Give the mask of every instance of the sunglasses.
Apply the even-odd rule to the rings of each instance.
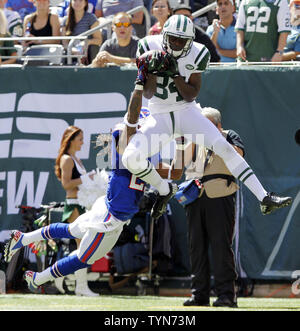
[[[119,28],[119,27],[123,26],[127,28],[127,27],[131,26],[131,23],[127,22],[121,23],[123,22],[117,22],[119,23],[115,23],[114,25]]]

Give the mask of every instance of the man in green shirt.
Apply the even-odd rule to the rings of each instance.
[[[242,0],[240,5],[236,24],[235,28],[237,32],[237,54],[240,59],[244,61],[257,62],[281,62],[282,58],[283,50],[286,44],[286,40],[291,28],[290,23],[290,14],[287,0]]]

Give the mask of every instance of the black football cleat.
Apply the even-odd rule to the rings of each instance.
[[[292,198],[290,197],[282,197],[278,196],[274,193],[267,193],[267,194],[262,201],[260,205],[261,211],[263,215],[265,215],[269,214],[273,211],[280,208],[285,207],[291,204],[292,200]]]
[[[158,194],[155,202],[152,208],[151,213],[151,217],[155,218],[153,219],[157,219],[160,217],[165,213],[167,209],[167,205],[169,201],[176,193],[178,189],[178,188],[177,184],[173,183],[168,183],[169,185],[170,190],[169,194],[163,196]]]
[[[194,299],[195,298],[191,298],[187,300],[183,303],[183,306],[208,306],[206,307],[210,306],[209,300],[202,301]]]
[[[217,298],[217,300],[213,302],[213,306],[216,307],[223,307],[238,308],[238,306],[236,300],[237,299],[232,300],[225,296],[220,296],[222,297]]]

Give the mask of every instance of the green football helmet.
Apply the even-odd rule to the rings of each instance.
[[[195,37],[195,29],[192,20],[187,17],[183,15],[172,15],[165,23],[163,29],[163,46],[165,51],[177,58],[186,56],[190,51],[192,46],[193,40]],[[169,37],[172,36],[183,39],[186,39],[186,42],[181,50],[173,50],[171,47]]]

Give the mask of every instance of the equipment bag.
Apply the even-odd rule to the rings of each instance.
[[[185,206],[191,203],[197,199],[199,197],[200,191],[203,185],[198,179],[194,179],[192,180],[186,181],[180,184],[178,187],[179,188],[175,195],[175,197],[179,203],[183,206]]]

